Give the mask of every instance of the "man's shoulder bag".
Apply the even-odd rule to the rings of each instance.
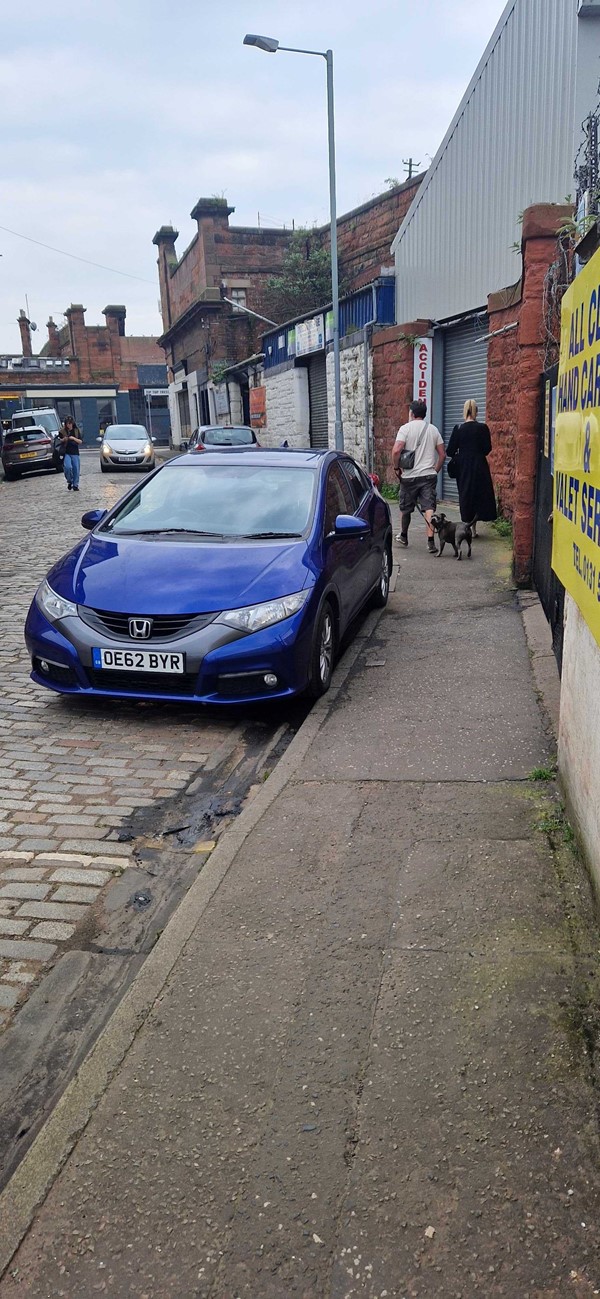
[[[422,442],[425,434],[429,426],[429,421],[425,420],[423,426],[413,450],[409,450],[405,448],[401,453],[399,459],[399,468],[402,470],[412,470],[414,467],[416,453]]]

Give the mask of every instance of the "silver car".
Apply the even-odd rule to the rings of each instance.
[[[144,426],[135,424],[117,424],[108,426],[100,440],[100,466],[103,473],[116,469],[134,468],[151,470],[155,467],[154,439],[148,433]]]

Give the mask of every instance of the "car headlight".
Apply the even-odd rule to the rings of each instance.
[[[144,446],[143,450],[143,454],[147,456],[152,454],[153,449],[152,444],[148,443]]]
[[[77,615],[78,609],[76,604],[63,598],[52,589],[45,579],[36,592],[36,602],[49,621],[53,623],[68,616]]]
[[[102,447],[102,453],[105,455],[109,455],[113,453],[112,447],[106,442],[103,442]]]
[[[278,599],[242,608],[225,611],[220,614],[216,621],[246,632],[255,632],[277,623],[297,613],[304,606],[310,591],[307,589]]]

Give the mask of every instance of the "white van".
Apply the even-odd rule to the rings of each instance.
[[[14,430],[24,429],[35,426],[40,427],[53,436],[59,433],[61,425],[56,411],[52,408],[36,409],[25,411],[20,411],[13,413],[11,423]]]

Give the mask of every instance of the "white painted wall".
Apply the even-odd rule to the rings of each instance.
[[[231,424],[236,425],[244,424],[242,396],[240,384],[235,380],[230,379],[227,384],[228,388],[230,419]]]
[[[172,382],[168,388],[168,402],[171,430],[171,442],[174,447],[179,447],[181,442],[181,433],[178,404],[177,392],[181,389],[181,384],[176,385]]]
[[[558,757],[560,776],[567,799],[569,813],[575,825],[597,888],[600,893],[600,649],[573,599],[567,594],[565,601],[565,618],[561,691]]]
[[[266,400],[266,427],[259,432],[259,439],[262,445],[276,447],[286,439],[290,447],[301,449],[310,447],[309,428],[309,407],[308,372],[305,366],[283,370],[273,375],[268,369],[264,373],[264,383],[267,389]]]
[[[364,394],[364,352],[362,339],[355,345],[341,348],[340,356],[342,420],[343,426],[345,450],[364,467],[366,466],[366,448]],[[329,440],[330,448],[335,449],[335,395],[333,350],[327,353],[327,384]],[[369,426],[372,427],[372,352],[369,344],[368,351],[368,372]]]

